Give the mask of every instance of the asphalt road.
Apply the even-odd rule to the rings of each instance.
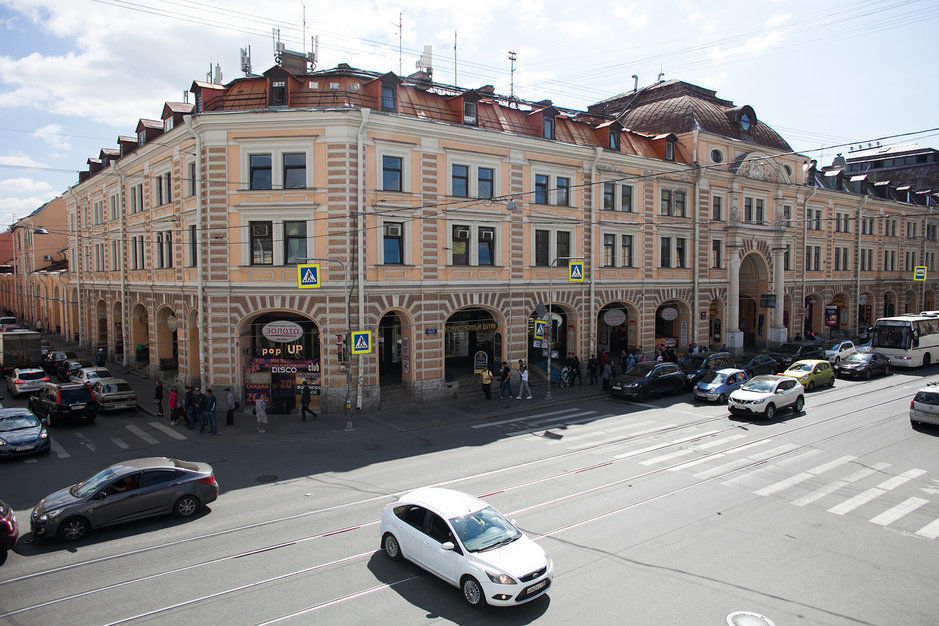
[[[54,428],[55,449],[49,456],[0,463],[0,498],[14,506],[25,535],[0,571],[0,622],[14,624],[55,623],[104,624],[128,622],[261,624],[270,622],[369,624],[377,622],[723,624],[734,611],[750,611],[782,624],[934,624],[939,611],[935,582],[939,564],[939,429],[911,430],[907,414],[913,391],[939,374],[936,368],[862,382],[838,381],[836,388],[808,393],[803,414],[783,413],[770,423],[729,419],[725,407],[695,404],[688,395],[640,404],[607,399],[531,412],[527,415],[372,438],[358,433],[324,442],[299,438],[209,437],[166,426],[141,413],[102,417],[92,426]],[[459,591],[406,563],[391,563],[378,549],[379,509],[405,491],[430,484],[449,486],[487,499],[545,547],[555,560],[557,574],[549,594],[525,606],[479,612],[464,606]],[[222,492],[209,511],[187,522],[163,518],[98,531],[76,544],[30,541],[27,514],[40,497],[121,459],[158,454],[211,462]]]

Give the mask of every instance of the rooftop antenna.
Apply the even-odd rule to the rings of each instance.
[[[634,92],[638,91],[638,82],[639,78],[638,75],[634,74],[633,73],[632,77],[634,80]]]
[[[183,101],[184,103],[188,103],[189,101],[189,91],[187,90],[183,90]]]
[[[510,61],[510,98],[514,100],[515,98],[514,87],[514,83],[515,63],[517,59],[517,52],[509,50],[508,53],[508,57]]]
[[[397,25],[399,44],[399,76],[403,74],[402,63],[402,48],[403,26],[403,11],[399,13],[399,21]]]
[[[458,85],[457,70],[457,29],[454,32],[454,43],[453,47],[454,57],[454,85]]]
[[[220,65],[217,61],[215,65],[214,79],[213,83],[220,85],[222,84],[222,73]]]
[[[314,70],[317,64],[318,60],[318,35],[311,36],[311,52],[307,53],[307,59],[310,64],[310,71]]]
[[[285,45],[280,40],[280,28],[272,28],[272,37],[274,44],[274,57],[275,61],[278,65],[282,65],[282,55],[285,50]]]
[[[432,78],[433,69],[432,68],[432,45],[425,45],[423,48],[423,52],[420,58],[415,64],[416,69],[425,72],[428,76],[428,78]]]
[[[305,33],[306,29],[305,10],[305,4],[303,0],[300,0],[301,5],[302,9],[302,22],[301,45],[302,47],[301,52],[305,54],[306,53],[305,46],[305,41],[306,37]]]
[[[246,48],[240,48],[241,60],[241,70],[246,77],[250,75],[252,70],[251,63],[251,50],[250,45]]]
[[[209,65],[208,71],[206,75],[206,82],[211,84],[213,81],[213,66],[211,61]]]
[[[660,72],[658,75],[658,82],[662,82],[664,75],[665,75],[663,69],[661,65],[660,66]]]

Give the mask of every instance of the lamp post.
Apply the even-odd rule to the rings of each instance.
[[[20,312],[21,318],[26,316],[27,287],[26,264],[26,245],[21,245],[20,250],[23,262],[22,267],[23,298],[22,311]],[[9,229],[9,233],[14,233],[18,230],[28,230],[29,227],[21,224],[12,224]],[[33,234],[42,235],[49,234],[45,228],[41,227],[37,227],[32,230]],[[21,322],[26,322],[24,318]]]
[[[346,297],[346,330],[344,340],[344,346],[349,351],[349,363],[346,368],[346,383],[345,406],[346,423],[345,431],[350,432],[354,430],[351,415],[351,381],[352,377],[351,364],[351,294],[349,287],[349,281],[348,268],[344,262],[335,258],[296,258],[295,261],[299,264],[313,262],[329,262],[338,264],[342,269],[344,276],[344,289]]]
[[[586,257],[579,256],[575,257],[569,256],[556,257],[552,262],[549,268],[549,291],[548,314],[548,355],[547,364],[548,384],[545,399],[552,400],[552,394],[551,390],[552,378],[551,364],[552,358],[552,342],[554,334],[552,312],[552,301],[554,297],[553,288],[553,271],[558,261],[563,260],[571,261],[572,260],[582,260]]]

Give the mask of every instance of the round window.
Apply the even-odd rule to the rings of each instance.
[[[784,169],[787,175],[791,177],[793,173],[792,169],[788,164],[784,164]]]
[[[723,160],[723,155],[721,151],[717,149],[712,149],[710,153],[710,157],[713,163],[721,163]]]

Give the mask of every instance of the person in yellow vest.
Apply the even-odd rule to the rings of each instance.
[[[493,375],[491,371],[487,365],[481,373],[481,379],[482,389],[485,395],[486,400],[491,400],[491,386]]]

